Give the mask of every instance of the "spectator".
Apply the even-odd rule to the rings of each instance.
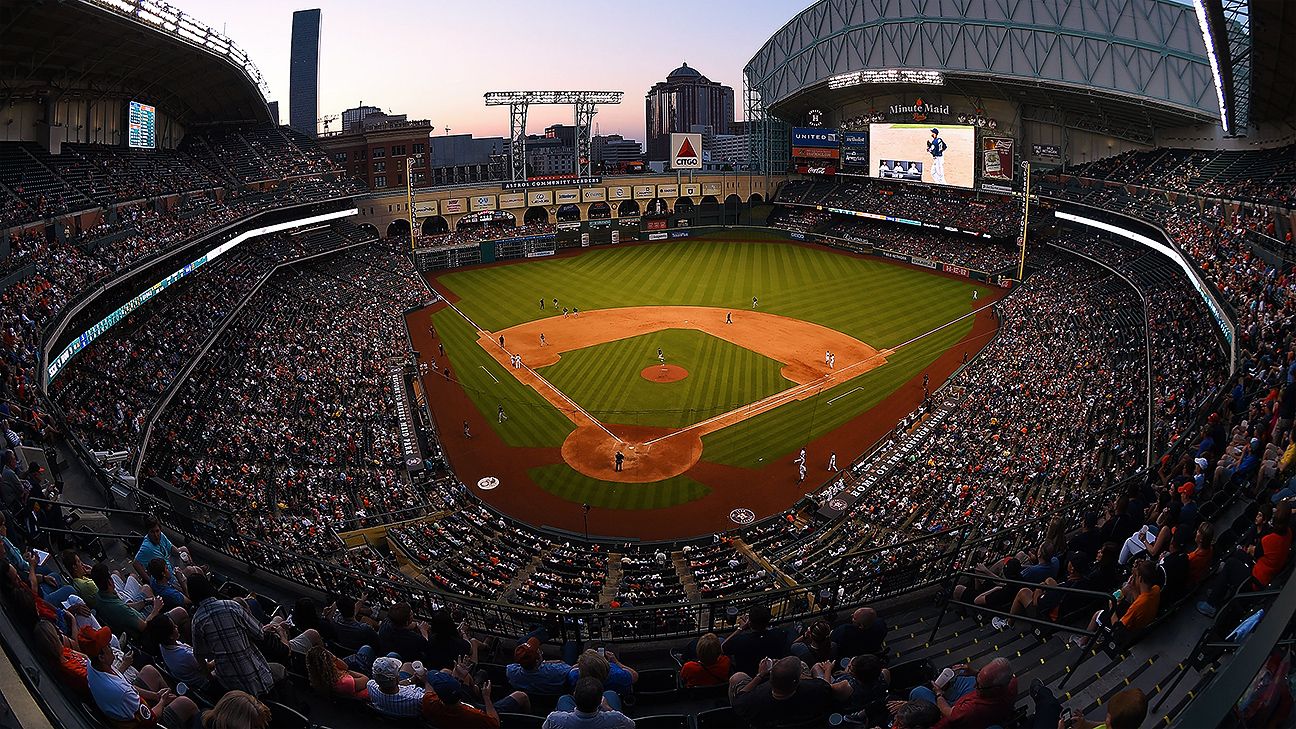
[[[464,688],[456,682],[444,682],[436,684],[433,690],[425,691],[422,715],[436,727],[461,727],[465,729],[497,729],[500,725],[499,712],[526,713],[531,706],[525,692],[515,691],[497,702],[492,701],[492,683],[488,680],[481,685],[482,709],[464,702]]]
[[[378,634],[374,627],[357,619],[357,601],[351,598],[340,596],[330,605],[324,609],[324,621],[320,629],[324,636],[347,648],[354,650],[366,645],[375,647],[379,645]]]
[[[378,630],[380,653],[397,653],[404,661],[423,660],[427,653],[428,643],[427,638],[429,630],[427,623],[422,621],[414,622],[412,608],[408,603],[398,602],[390,608],[385,619]]]
[[[150,602],[151,610],[147,615],[127,604],[119,595],[109,566],[104,562],[99,562],[92,568],[91,575],[97,587],[97,596],[94,610],[100,622],[118,634],[124,634],[136,639],[143,635],[149,621],[163,611],[164,603],[161,597],[153,597]],[[175,608],[173,619],[179,624],[188,624],[187,614],[183,608]]]
[[[1109,607],[1094,614],[1088,626],[1089,632],[1096,632],[1099,628],[1114,629],[1118,623],[1125,631],[1136,632],[1145,629],[1153,622],[1159,610],[1161,597],[1161,587],[1156,583],[1157,577],[1155,565],[1150,560],[1142,559],[1135,562],[1131,577],[1122,589],[1119,598],[1109,602]],[[1075,644],[1083,645],[1087,642],[1083,636],[1076,635],[1071,639]]]
[[[162,598],[165,609],[188,606],[189,602],[188,598],[178,586],[165,562],[160,558],[154,558],[147,564],[148,580],[149,586],[154,595]]]
[[[750,609],[748,615],[739,621],[737,628],[722,643],[723,652],[730,657],[733,670],[749,675],[758,671],[758,665],[763,658],[781,658],[789,654],[789,642],[785,631],[780,628],[770,628],[771,614],[769,608],[763,605],[753,605]]]
[[[203,573],[192,575],[188,585],[191,597],[196,607],[192,627],[194,653],[199,660],[212,660],[221,683],[225,688],[242,690],[254,696],[266,694],[287,673],[282,665],[268,663],[255,643],[262,637],[263,629],[244,605],[234,600],[222,599]]]
[[[402,662],[398,659],[389,657],[380,657],[373,662],[372,677],[367,684],[367,691],[371,706],[385,716],[396,718],[413,718],[421,715],[424,698],[425,688],[401,681]]]
[[[158,651],[170,674],[194,689],[200,690],[206,687],[214,676],[215,664],[212,660],[199,660],[195,655],[192,647],[180,641],[179,629],[167,614],[163,613],[148,621],[148,638],[157,645]]]
[[[176,573],[177,578],[183,585],[187,571],[183,569],[177,571],[176,564],[183,566],[188,565],[190,557],[187,547],[175,547],[162,531],[160,522],[155,515],[149,518],[148,529],[137,551],[133,564],[135,570],[141,579],[146,581],[150,578],[147,566],[154,559],[162,559],[169,571]],[[174,556],[177,562],[171,562]]]
[[[802,634],[790,646],[790,653],[810,665],[832,660],[833,654],[831,638],[832,632],[832,625],[824,620],[816,620],[808,626]]]
[[[939,709],[932,703],[921,700],[911,700],[904,703],[897,708],[890,729],[933,729],[943,718]]]
[[[591,676],[599,680],[606,690],[611,691],[623,696],[633,691],[633,685],[638,679],[638,672],[621,664],[613,652],[605,649],[600,650],[588,649],[578,657],[576,665],[568,672],[568,685],[574,686],[578,679],[587,676]]]
[[[738,716],[752,726],[771,726],[807,722],[826,715],[831,708],[833,691],[825,681],[802,675],[802,662],[792,655],[775,660],[767,658],[760,661],[758,672],[754,677],[741,672],[733,674],[730,681],[730,702]]]
[[[90,608],[95,606],[98,593],[98,588],[94,580],[90,577],[91,569],[84,562],[76,551],[71,549],[64,549],[60,555],[64,568],[70,577],[69,581],[74,587],[77,593]]]
[[[973,685],[969,688],[966,681],[953,680],[943,689],[935,684],[915,687],[910,694],[910,700],[922,700],[934,703],[944,718],[936,725],[938,729],[977,729],[997,724],[1005,724],[1012,718],[1017,697],[1017,680],[1006,658],[995,658],[976,673]],[[970,666],[957,666],[955,673],[965,676],[970,673]]]
[[[1280,501],[1275,509],[1271,520],[1267,525],[1260,522],[1268,511],[1269,503],[1262,503],[1257,514],[1257,522],[1239,541],[1240,547],[1237,553],[1227,558],[1216,576],[1206,597],[1197,604],[1197,610],[1208,617],[1214,617],[1217,610],[1239,587],[1246,589],[1264,589],[1283,570],[1290,555],[1292,543],[1292,532],[1290,528],[1292,501]]]
[[[698,640],[696,647],[697,659],[683,664],[679,672],[680,680],[685,687],[692,688],[721,685],[728,682],[730,674],[730,657],[722,654],[720,639],[713,633],[707,633]]]
[[[571,697],[563,696],[556,709],[547,716],[543,724],[543,729],[633,729],[635,722],[609,705],[606,699],[608,693],[597,679],[590,677],[584,677],[577,681]]]
[[[138,671],[136,683],[132,683],[122,673],[132,665],[129,654],[118,663],[111,645],[111,630],[105,627],[97,631],[84,628],[77,638],[80,648],[89,658],[87,682],[96,706],[110,720],[119,726],[143,727],[161,723],[172,726],[185,726],[198,714],[198,708],[189,698],[175,695],[153,666],[145,666]]]
[[[887,629],[885,622],[878,617],[876,610],[867,607],[855,609],[850,621],[836,627],[831,635],[834,648],[834,658],[838,659],[866,654],[879,655],[883,653]]]
[[[543,661],[540,651],[540,641],[533,637],[517,645],[514,650],[514,662],[506,666],[506,674],[510,685],[529,694],[544,695],[559,695],[564,693],[567,683],[567,678],[574,667],[560,660]]]
[[[368,701],[368,677],[359,672],[349,670],[346,663],[334,656],[328,649],[320,644],[311,648],[306,655],[306,665],[308,678],[312,688],[321,696]]]
[[[42,620],[37,623],[34,633],[36,651],[56,673],[62,684],[72,689],[79,698],[87,701],[92,700],[87,681],[88,656],[75,649],[75,643],[60,633],[53,623]]]
[[[813,667],[813,674],[830,684],[836,704],[841,712],[853,714],[863,712],[868,716],[871,722],[880,722],[886,718],[886,701],[888,693],[889,674],[878,657],[869,653],[852,658],[843,672],[833,674],[833,661],[825,661]]]
[[[269,708],[255,697],[241,690],[232,690],[223,695],[211,710],[204,712],[202,719],[203,729],[267,729],[272,718],[272,713]]]

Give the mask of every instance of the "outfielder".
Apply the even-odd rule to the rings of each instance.
[[[926,144],[927,151],[932,157],[932,182],[938,184],[946,184],[943,167],[943,156],[948,147],[946,143],[939,135],[939,130],[933,127],[930,131],[932,138]]]
[[[497,422],[500,423],[507,421],[507,417],[504,411],[502,404],[497,406]]]

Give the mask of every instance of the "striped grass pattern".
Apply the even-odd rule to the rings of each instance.
[[[457,305],[479,325],[491,331],[553,315],[553,297],[563,306],[585,310],[642,305],[699,305],[749,309],[755,295],[762,311],[819,323],[882,349],[897,346],[970,312],[972,289],[986,285],[936,275],[875,259],[780,242],[685,241],[590,250],[580,255],[449,273],[439,277],[440,284],[462,298]],[[794,402],[705,437],[703,460],[753,468],[800,448],[806,442],[839,426],[881,401],[967,334],[973,324],[970,317],[910,345],[889,357],[886,365],[813,398]],[[493,425],[497,404],[504,404],[510,419],[498,430],[510,446],[557,447],[573,427],[564,415],[509,375],[477,346],[475,332],[451,310],[443,310],[434,317],[455,371],[473,401]],[[560,389],[580,391],[578,402],[604,403],[603,408],[625,409],[618,392],[644,384],[637,367],[589,367],[573,378],[562,372]],[[649,400],[642,410],[706,410],[741,392],[759,393],[765,385],[763,357],[749,358],[740,373],[726,364],[716,365],[741,383],[728,389],[703,388],[664,407]],[[859,386],[865,387],[828,405],[827,401]],[[584,358],[574,351],[563,356],[579,363]]]
[[[661,481],[645,483],[613,483],[591,478],[572,469],[564,463],[531,468],[528,474],[534,482],[547,491],[574,503],[587,503],[594,507],[613,509],[634,510],[658,509],[698,500],[710,493],[710,488],[686,476],[677,476]]]

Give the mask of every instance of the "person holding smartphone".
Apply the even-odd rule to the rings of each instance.
[[[1156,565],[1148,559],[1141,559],[1135,562],[1130,580],[1114,594],[1108,608],[1095,612],[1087,628],[1094,633],[1100,628],[1114,628],[1118,622],[1127,631],[1142,630],[1152,623],[1159,611],[1161,588],[1157,583]],[[1072,642],[1082,647],[1087,646],[1087,636],[1073,636]]]

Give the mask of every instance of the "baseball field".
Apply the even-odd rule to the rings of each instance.
[[[592,533],[643,538],[679,537],[732,527],[731,511],[747,509],[756,519],[778,512],[833,476],[826,468],[831,452],[843,468],[921,401],[924,372],[934,388],[969,354],[975,354],[994,332],[993,318],[985,307],[998,293],[990,286],[890,262],[781,240],[699,239],[584,250],[555,257],[494,264],[435,275],[430,282],[448,301],[408,315],[411,337],[431,371],[424,378],[444,448],[458,476],[499,509],[531,523],[581,531],[586,503],[598,510],[589,527]],[[808,449],[805,480],[793,460],[802,447]],[[498,488],[478,491],[475,483],[486,475],[498,478]]]

